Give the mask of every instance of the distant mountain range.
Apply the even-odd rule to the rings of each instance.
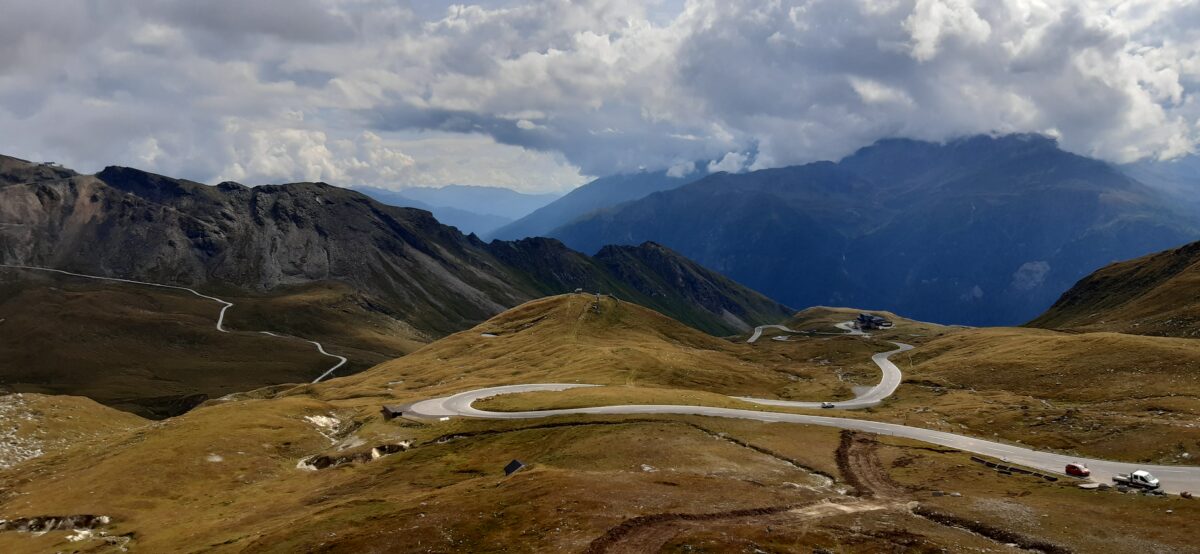
[[[440,222],[457,228],[464,233],[485,236],[558,198],[556,194],[527,194],[499,187],[452,185],[438,188],[430,187],[412,187],[396,190],[373,187],[361,186],[353,188],[387,205],[422,209],[431,212]]]
[[[358,192],[321,183],[304,183],[251,187],[229,182],[211,186],[122,167],[109,167],[94,176],[0,156],[0,262],[52,267],[85,273],[192,286],[235,287],[267,294],[291,286],[330,280],[350,285],[361,297],[357,303],[390,316],[433,338],[458,331],[526,300],[580,288],[614,294],[622,299],[652,307],[705,331],[728,335],[762,322],[779,320],[791,313],[789,309],[655,244],[610,248],[591,258],[550,239],[487,243],[442,224],[424,210],[386,206]]]
[[[521,218],[492,232],[488,237],[509,240],[539,236],[550,236],[554,230],[593,212],[642,198],[655,192],[671,190],[692,182],[706,175],[704,171],[694,171],[685,176],[673,176],[666,170],[650,172],[643,172],[602,177],[577,188],[567,194]]]
[[[461,185],[449,185],[441,187],[407,187],[398,191],[404,196],[437,207],[448,207],[485,215],[491,215],[513,220],[518,219],[558,199],[561,194],[528,194],[501,187]]]
[[[1169,160],[1155,160],[1151,159],[1121,166],[1121,170],[1131,177],[1166,193],[1175,201],[1195,211],[1200,211],[1200,156],[1193,154]]]
[[[580,251],[593,252],[605,245],[657,242],[791,306],[847,305],[890,310],[929,321],[981,325],[1022,323],[1038,315],[1074,282],[1104,264],[1181,244],[1200,237],[1200,217],[1163,190],[1140,183],[1109,164],[1062,151],[1053,139],[1036,135],[975,136],[941,144],[903,139],[883,140],[840,161],[733,174],[716,173],[685,185],[594,212],[545,233]]]
[[[453,207],[435,206],[405,196],[403,192],[371,187],[358,187],[353,189],[389,206],[403,207],[420,209],[430,212],[439,222],[456,228],[465,234],[474,234],[482,236],[495,230],[513,221],[512,219],[497,215],[477,213]]]

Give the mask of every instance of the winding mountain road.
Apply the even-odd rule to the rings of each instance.
[[[896,342],[891,342],[897,349],[872,355],[872,360],[880,369],[882,373],[881,381],[863,394],[847,401],[830,402],[834,408],[845,409],[860,409],[875,406],[894,393],[902,380],[902,372],[890,359],[891,355],[914,349],[912,345]],[[752,397],[733,397],[739,400],[765,405],[796,408],[823,408],[823,402],[806,402],[756,398]],[[871,337],[855,326],[853,321],[837,323],[835,327],[844,331],[846,335],[867,338]],[[765,325],[756,327],[754,334],[746,341],[753,344],[761,337],[763,330],[770,328],[777,329],[790,333],[800,333],[782,325]]]
[[[747,343],[754,343],[761,337],[764,330],[767,329],[776,329],[791,333],[800,333],[783,325],[762,325],[756,327],[753,334],[747,341]]]
[[[803,333],[789,328],[786,326],[773,324],[771,325],[761,325],[756,327],[752,335],[746,342],[753,344],[759,340],[766,329],[777,329],[788,333],[797,334]],[[868,337],[871,336],[855,327],[853,321],[847,321],[835,325],[835,327],[844,331],[846,335]],[[815,332],[811,334],[828,335],[837,335],[834,333],[829,333]]]
[[[213,296],[203,294],[193,289],[180,286],[125,279],[84,274],[44,267],[6,264],[0,264],[0,268],[49,272],[89,279],[124,283],[185,291],[198,297],[216,302],[222,306],[217,317],[216,324],[217,331],[224,333],[231,332],[224,327],[226,312],[235,304]],[[347,358],[327,352],[320,342],[277,334],[269,331],[260,331],[260,333],[278,338],[296,338],[315,345],[320,354],[339,360],[336,364],[315,379],[312,383],[317,383],[331,375],[335,370],[348,362]]]
[[[1148,465],[1078,457],[1048,452],[940,431],[889,423],[839,417],[686,405],[618,405],[581,408],[510,412],[495,412],[476,409],[472,406],[474,402],[497,395],[545,391],[558,391],[599,385],[561,384],[522,384],[486,388],[418,402],[410,406],[406,411],[418,417],[438,418],[447,417],[464,417],[494,419],[529,419],[568,415],[687,415],[743,419],[772,423],[789,423],[822,426],[873,433],[915,440],[1000,459],[1010,463],[1061,475],[1067,463],[1084,463],[1091,469],[1093,481],[1109,483],[1113,475],[1143,469],[1160,478],[1164,492],[1175,494],[1184,491],[1200,491],[1200,467]],[[900,348],[876,354],[871,358],[885,373],[880,384],[856,399],[836,404],[846,408],[864,407],[877,404],[896,390],[902,377],[900,371],[889,359],[892,355],[909,350],[911,346],[893,342]],[[803,403],[734,397],[738,399],[766,405],[809,408],[819,407],[820,403]]]
[[[891,342],[898,347],[894,350],[874,354],[871,359],[882,371],[881,381],[863,394],[850,400],[830,402],[834,408],[847,409],[860,409],[876,406],[895,392],[902,380],[902,371],[889,359],[892,355],[914,349],[912,345],[896,342]],[[806,402],[756,398],[752,397],[733,397],[741,400],[764,405],[799,408],[822,408],[822,402]]]
[[[560,391],[574,388],[599,386],[576,384],[525,384],[481,389],[415,403],[406,411],[418,417],[439,418],[453,416],[492,419],[529,419],[568,415],[687,415],[732,418],[758,421],[815,425],[866,432],[915,440],[1005,460],[1010,463],[1061,475],[1067,463],[1077,462],[1086,464],[1092,470],[1092,478],[1098,482],[1109,482],[1114,474],[1144,469],[1159,477],[1166,492],[1175,494],[1184,491],[1200,491],[1200,467],[1147,465],[1077,457],[1047,452],[939,431],[888,423],[847,418],[711,407],[678,405],[620,405],[580,408],[514,412],[496,412],[480,410],[472,407],[473,402],[498,395],[544,391]]]

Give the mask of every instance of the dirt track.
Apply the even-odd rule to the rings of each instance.
[[[890,499],[904,497],[908,492],[905,488],[896,483],[880,462],[876,453],[878,442],[873,436],[851,431],[842,431],[840,445],[836,452],[836,460],[843,479],[857,491],[858,496],[869,498]]]

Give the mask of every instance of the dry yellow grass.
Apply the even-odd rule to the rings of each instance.
[[[0,395],[0,466],[0,470],[15,466],[28,460],[65,451],[87,442],[104,440],[116,433],[146,425],[151,422],[138,416],[103,406],[88,398],[72,396],[51,396],[35,394]]]
[[[475,403],[474,407],[485,410],[506,412],[577,408],[612,405],[648,405],[652,404],[720,407],[738,409],[778,411],[776,409],[738,400],[722,394],[693,390],[622,386],[592,387],[553,392],[549,391],[502,395],[484,399]]]
[[[906,370],[905,381],[893,399],[879,410],[881,415],[893,421],[1025,443],[1037,447],[1118,459],[1163,463],[1193,463],[1200,455],[1200,344],[1192,340],[1103,333],[1071,334],[1034,329],[999,328],[961,331],[933,341],[913,352],[914,368]]]
[[[0,472],[0,518],[81,513],[111,515],[110,536],[128,535],[133,550],[238,552],[499,551],[577,552],[635,518],[649,515],[648,522],[612,543],[621,549],[766,549],[807,552],[819,547],[854,552],[1002,549],[1002,543],[912,515],[909,501],[929,503],[946,512],[1007,527],[1082,551],[1092,551],[1104,533],[1125,551],[1185,549],[1192,537],[1187,525],[1159,526],[1150,513],[1171,506],[1181,522],[1200,514],[1184,501],[1102,495],[977,470],[964,453],[883,439],[877,480],[895,479],[903,490],[882,499],[854,499],[840,493],[849,477],[838,462],[839,433],[832,429],[691,417],[563,417],[531,421],[454,420],[447,422],[382,421],[377,411],[381,402],[403,402],[471,388],[516,382],[579,380],[607,382],[615,387],[562,395],[553,402],[612,403],[613,397],[717,403],[728,393],[764,394],[798,385],[786,376],[797,371],[828,372],[829,365],[811,361],[813,349],[836,343],[838,356],[865,358],[885,345],[841,337],[752,346],[704,336],[639,308],[602,304],[597,313],[580,297],[567,296],[537,301],[370,371],[325,383],[245,395],[245,399],[211,404],[164,422],[106,430],[107,436]],[[863,417],[901,419],[927,400],[948,411],[988,405],[1011,412],[1020,394],[1003,391],[954,389],[949,381],[939,386],[904,384],[900,398]],[[383,458],[314,472],[297,469],[297,461],[316,454],[339,455],[405,439],[415,441],[416,449]],[[61,531],[38,536],[0,531],[0,552],[29,552],[104,548],[100,542],[69,543]],[[939,369],[938,358],[962,354],[938,345],[943,339],[971,352],[973,334],[931,340],[917,367],[922,379],[963,378],[952,369]],[[786,509],[823,501],[871,508],[853,513]],[[717,514],[698,524],[655,518],[670,513]],[[499,469],[514,457],[530,466],[507,479]],[[964,497],[931,499],[933,488],[963,491]],[[783,510],[751,516],[720,515],[767,508]],[[840,480],[830,488],[807,467]],[[1010,515],[1033,513],[1035,518],[1011,523]],[[325,416],[339,421],[334,429],[319,426]],[[983,424],[960,432],[985,434]],[[948,368],[973,359],[954,357]]]
[[[967,384],[978,390],[995,389],[1074,401],[1106,401],[1120,399],[1200,395],[1200,344],[1192,340],[1109,333],[1071,334],[1033,329],[1013,328],[996,328],[964,331],[927,344],[913,355],[917,365],[913,379],[943,380],[960,385]]]
[[[818,306],[808,308],[796,313],[785,325],[792,329],[800,331],[813,331],[830,332],[835,324],[853,320],[861,313],[865,312],[884,317],[893,322],[894,327],[890,329],[869,331],[873,336],[880,339],[897,340],[911,343],[924,341],[963,328],[958,326],[946,326],[909,319],[889,311],[856,309],[852,308]]]
[[[829,337],[792,343],[748,344],[712,337],[639,306],[606,298],[594,309],[594,295],[561,295],[530,302],[502,314],[470,330],[452,335],[405,357],[381,365],[369,371],[311,389],[325,399],[385,394],[390,387],[396,391],[420,391],[420,397],[503,384],[541,382],[566,382],[682,388],[730,394],[820,400],[851,397],[850,384],[874,385],[881,373],[869,360],[872,353],[893,348],[885,343],[873,343],[847,337]]]

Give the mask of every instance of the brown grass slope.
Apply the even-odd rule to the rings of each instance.
[[[38,394],[0,394],[0,452],[0,471],[42,456],[57,454],[88,442],[102,443],[118,433],[146,425],[150,422],[135,415],[108,408],[84,397],[72,396],[50,396]]]
[[[1081,330],[1098,330],[1150,335],[1182,337],[1200,337],[1200,251],[1200,241],[1174,249],[1107,266],[1084,278],[1068,291],[1045,313],[1028,324],[1036,327]]]
[[[892,420],[920,426],[1023,443],[1039,448],[1117,459],[1168,464],[1193,464],[1200,456],[1200,347],[1195,340],[1101,332],[1074,334],[1026,328],[990,328],[959,331],[933,340],[912,352],[913,367],[905,369],[905,382],[883,412]]]
[[[831,328],[837,324],[854,320],[860,313],[868,313],[886,318],[894,324],[892,329],[870,331],[873,336],[900,339],[916,343],[928,338],[941,335],[959,328],[955,326],[949,326],[914,320],[886,310],[869,310],[841,307],[815,306],[797,312],[784,324],[790,328],[799,331],[841,332]]]
[[[0,268],[0,390],[86,396],[102,403],[147,417],[161,418],[181,413],[210,398],[270,385],[307,382],[322,374],[337,361],[318,353],[312,344],[298,339],[269,337],[257,331],[298,332],[311,338],[340,337],[347,339],[324,343],[328,351],[352,357],[352,362],[340,370],[345,375],[383,360],[379,352],[392,352],[392,358],[419,346],[403,340],[404,334],[385,325],[393,321],[361,311],[344,314],[318,306],[339,306],[335,299],[321,298],[332,291],[311,291],[268,298],[229,298],[237,304],[227,313],[225,334],[214,329],[220,305],[183,291],[129,284],[111,283],[55,274]],[[322,326],[258,316],[261,311],[282,318],[345,324],[344,328],[334,333]],[[353,341],[350,333],[373,333]]]
[[[826,394],[849,396],[850,390],[829,367],[831,360],[858,368],[864,363],[866,379],[879,380],[878,369],[868,362],[871,353],[888,348],[844,337],[810,343],[803,348],[762,347],[716,338],[684,325],[650,309],[616,299],[585,294],[567,294],[533,301],[505,312],[469,330],[449,336],[414,353],[320,389],[323,398],[333,394],[352,394],[361,389],[378,391],[390,382],[399,381],[405,389],[420,389],[430,394],[502,384],[538,382],[565,382],[697,389],[728,394],[767,395],[788,398]]]
[[[331,382],[256,393],[204,406],[164,422],[120,428],[0,472],[0,520],[75,513],[111,516],[103,535],[71,543],[72,530],[33,534],[0,530],[0,551],[281,552],[468,552],[713,551],[941,552],[1005,550],[1004,542],[915,515],[911,502],[990,529],[1008,529],[1024,537],[1082,552],[1186,552],[1195,535],[1187,525],[1163,525],[1165,516],[1184,523],[1200,515],[1196,502],[1092,493],[1061,484],[1001,475],[971,463],[968,454],[885,438],[864,442],[842,463],[837,430],[691,417],[564,417],[533,421],[383,421],[377,413],[380,403],[402,403],[474,387],[516,382],[578,380],[766,394],[797,383],[785,375],[828,366],[803,359],[806,349],[847,342],[865,359],[876,346],[858,338],[822,337],[752,346],[715,339],[639,306],[583,295],[566,295],[528,303],[394,362]],[[297,461],[316,455],[353,456],[374,445],[413,439],[415,448],[373,461],[356,461],[321,471],[298,470]],[[514,457],[529,466],[508,478],[500,469]],[[886,490],[847,490],[847,483],[886,484]],[[932,490],[961,491],[962,497],[932,497]]]

